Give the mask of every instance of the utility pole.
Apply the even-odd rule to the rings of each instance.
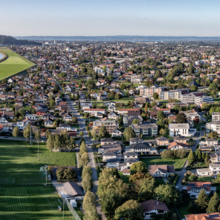
[[[31,144],[31,124],[30,126],[30,146]]]
[[[63,199],[63,220],[64,218],[64,197]]]

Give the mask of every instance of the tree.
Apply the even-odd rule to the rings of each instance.
[[[96,200],[95,195],[94,193],[88,190],[85,195],[83,199],[83,204],[82,205],[84,210],[88,210],[87,209],[90,204],[94,204]]]
[[[132,123],[133,124],[139,124],[139,120],[136,118],[135,118]]]
[[[165,116],[164,112],[162,111],[158,111],[157,114],[157,119],[159,120],[163,120]]]
[[[102,125],[99,130],[99,137],[101,138],[105,138],[109,136],[109,132],[108,134],[106,127]]]
[[[130,141],[130,139],[136,136],[134,131],[131,127],[127,127],[127,129],[126,127],[123,133],[123,135],[127,141]]]
[[[144,109],[145,113],[149,112],[148,111],[148,107],[146,102]]]
[[[159,132],[159,134],[163,136],[166,135],[166,130],[162,128],[161,128]]]
[[[201,212],[205,212],[208,205],[208,200],[205,189],[201,189],[200,193],[199,193],[198,197],[195,201],[196,204],[199,208]]]
[[[176,188],[174,185],[170,185],[166,184],[167,185],[162,185],[158,186],[155,190],[155,197],[158,197],[158,200],[161,201],[165,202],[167,205],[171,205],[171,204],[175,206],[177,204],[181,201],[181,197],[180,193]]]
[[[79,154],[80,156],[86,152],[88,152],[85,142],[86,141],[82,141],[81,145],[80,146]]]
[[[82,179],[82,184],[84,191],[86,191],[87,193],[87,191],[92,189],[93,184],[93,180],[91,175],[90,174],[86,174]]]
[[[78,109],[81,109],[81,105],[79,100],[78,105]]]
[[[41,134],[39,129],[38,128],[35,134],[35,139],[37,140],[38,144],[38,161],[39,159],[39,141],[41,138]]]
[[[26,139],[26,143],[27,141],[27,140],[30,136],[30,124],[28,124],[24,130],[23,133],[23,135]]]
[[[15,126],[13,130],[12,135],[14,137],[18,137],[19,135],[19,130],[17,126]]]
[[[121,195],[119,193],[112,190],[107,190],[105,193],[105,195],[101,201],[102,210],[108,219],[113,219],[115,212],[116,208],[118,208],[123,203],[123,199]]]
[[[147,168],[145,164],[146,163],[141,162],[143,161],[139,161],[137,162],[132,164],[130,168],[130,171],[131,175],[136,173],[139,172],[146,173],[147,172]]]
[[[207,210],[206,211],[210,213],[213,213],[219,211],[219,206],[220,200],[217,193],[215,192],[211,199],[210,200],[208,204]]]
[[[61,147],[61,138],[59,134],[55,134],[54,139],[54,148],[56,149],[60,149]]]
[[[119,219],[130,220],[142,220],[144,219],[143,210],[140,204],[135,200],[128,200],[120,206],[115,210],[115,214],[114,219],[119,220]]]
[[[153,95],[154,100],[159,99],[159,97],[158,93],[155,92]]]
[[[198,87],[196,85],[192,85],[190,88],[191,91],[193,92],[198,90]]]
[[[152,199],[154,192],[155,186],[155,182],[154,178],[150,178],[152,179],[143,179],[137,182],[135,188],[137,189],[137,193],[138,195],[139,201],[143,202],[148,200],[151,199]]]
[[[149,173],[138,172],[134,174],[129,177],[129,183],[134,184],[137,182],[141,181],[139,180],[148,179],[149,180],[153,178]]]
[[[51,150],[51,152],[54,146],[53,136],[51,135],[49,135],[49,136],[46,143],[47,149]]]
[[[77,117],[73,116],[72,119],[72,123],[77,123],[78,121]]]
[[[82,173],[82,178],[84,178],[84,176],[89,175],[87,174],[92,175],[92,171],[90,166],[88,165],[84,167]]]
[[[178,115],[177,113],[176,122],[179,123],[186,123],[187,121],[185,114],[181,113],[179,113]]]
[[[81,131],[80,134],[81,137],[83,137],[83,131]]]
[[[86,152],[82,154],[80,158],[79,163],[80,167],[83,167],[87,165],[89,161],[89,157],[87,152]]]
[[[174,156],[174,151],[170,150],[166,150],[166,149],[161,152],[161,158],[163,159],[167,159],[175,157]]]
[[[218,137],[218,133],[215,131],[211,132],[208,134],[209,139],[210,138],[214,138],[217,139]]]
[[[48,140],[48,138],[51,133],[49,129],[47,129],[45,133],[45,136]]]
[[[194,154],[191,148],[190,151],[190,152],[188,156],[188,160],[189,164],[192,164],[194,162],[195,158]]]

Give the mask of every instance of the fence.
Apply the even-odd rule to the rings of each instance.
[[[72,207],[67,198],[65,198],[65,201],[69,210],[75,219],[76,220],[81,220],[81,219],[73,207]]]

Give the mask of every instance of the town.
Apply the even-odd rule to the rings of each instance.
[[[25,148],[37,146],[33,157],[41,163],[36,163],[38,167],[46,170],[42,182],[45,177],[66,204],[67,208],[77,220],[82,218],[86,220],[111,219],[154,219],[169,220],[184,219],[188,220],[207,219],[218,219],[220,215],[220,137],[220,91],[219,87],[220,75],[220,46],[216,42],[150,42],[146,43],[124,42],[70,42],[44,41],[41,45],[29,46],[9,46],[10,50],[35,64],[21,73],[1,79],[0,88],[0,138],[2,143],[22,142]],[[0,184],[4,187],[7,175],[3,171],[0,178]],[[45,151],[51,154],[45,161],[41,161]],[[10,157],[9,152],[5,152],[3,147],[0,153]],[[61,162],[58,155],[66,154]],[[56,158],[56,162],[51,162],[51,158]],[[68,165],[68,159],[73,161]],[[10,183],[16,185],[17,181]]]

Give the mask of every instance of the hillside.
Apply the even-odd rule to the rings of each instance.
[[[40,45],[42,44],[33,41],[23,40],[18,40],[10,36],[0,35],[0,45]]]

